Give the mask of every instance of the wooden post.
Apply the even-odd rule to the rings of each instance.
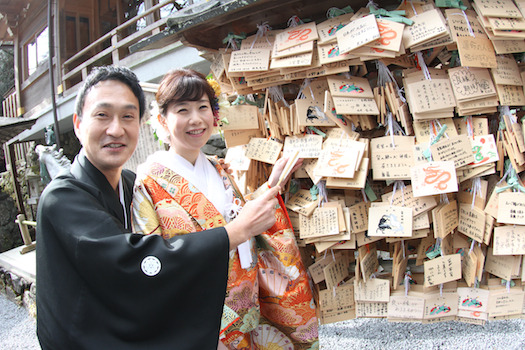
[[[14,147],[14,143],[6,144],[7,148],[7,152],[5,152],[6,157],[9,165],[9,170],[11,173],[15,190],[15,196],[18,209],[18,212],[25,215],[26,214],[24,205],[23,204],[23,197],[21,192],[21,188],[17,178],[16,159]]]
[[[145,17],[146,22],[146,26],[151,24],[155,22],[156,20],[160,19],[160,15],[157,15],[157,13],[153,13]],[[157,0],[145,0],[144,3],[144,8],[146,12],[148,10],[159,3],[158,2]]]
[[[119,50],[117,47],[119,39],[119,33],[116,31],[115,30],[111,38],[111,43],[113,48],[112,55],[112,61],[113,65],[118,65],[120,60],[120,57]]]
[[[23,68],[20,49],[19,35],[19,26],[15,27],[16,32],[14,35],[14,70],[16,98],[16,106],[17,104],[16,116],[21,117],[26,112],[21,102],[21,83],[23,80],[23,75],[21,71]]]
[[[32,241],[32,240],[27,227],[27,222],[24,214],[18,214],[16,222],[18,223],[24,244],[24,246],[20,251],[21,254],[24,254],[35,249],[36,245],[36,243]]]

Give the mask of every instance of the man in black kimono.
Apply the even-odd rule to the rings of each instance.
[[[83,147],[73,163],[70,172],[61,174],[48,185],[40,198],[37,219],[37,332],[42,349],[216,349],[228,272],[228,251],[252,236],[261,233],[273,225],[276,188],[262,199],[248,203],[236,219],[225,227],[185,235],[166,240],[157,235],[144,236],[131,232],[130,205],[135,174],[122,168],[135,149],[138,139],[140,122],[145,108],[144,95],[136,77],[129,69],[118,67],[99,67],[91,73],[78,93],[73,121],[75,132]]]

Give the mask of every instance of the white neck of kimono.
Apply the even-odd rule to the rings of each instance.
[[[124,216],[124,224],[125,228],[129,228],[128,225],[127,214],[126,205],[124,197],[124,192],[123,187],[122,176],[119,180],[118,187],[118,191],[121,205],[122,205]]]
[[[182,152],[178,152],[176,148],[172,146],[170,149],[171,152],[173,152],[181,157],[185,159],[190,163],[195,166],[195,165],[200,153],[200,149],[199,149],[194,152],[188,152],[190,151]]]

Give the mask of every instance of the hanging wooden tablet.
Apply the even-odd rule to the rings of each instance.
[[[275,44],[277,51],[281,51],[292,47],[297,45],[316,40],[318,39],[318,35],[315,22],[310,22],[295,27],[291,27],[284,30],[280,33],[276,35]]]
[[[232,51],[230,61],[228,68],[229,73],[252,71],[264,71],[268,70],[270,54],[270,50],[265,49],[261,49],[255,50],[244,50]]]
[[[340,53],[346,53],[373,41],[380,38],[380,35],[375,16],[371,14],[364,17],[356,19],[351,22],[336,33],[337,40],[339,47]]]
[[[412,231],[413,213],[411,208],[404,207],[392,206],[385,202],[386,205],[376,205],[373,202],[369,212],[368,234],[369,236],[394,237],[412,237]]]
[[[486,38],[479,36],[474,37],[470,36],[459,36],[457,40],[458,49],[462,66],[489,68],[497,68],[497,63],[494,48],[490,40]]]
[[[447,35],[448,33],[445,20],[440,10],[438,9],[435,9],[421,13],[416,16],[410,18],[413,22],[413,24],[409,26],[405,26],[403,34],[403,41],[404,47],[408,49],[412,47],[423,43],[423,42],[431,40],[441,36]]]
[[[345,26],[350,23],[351,18],[355,14],[351,13],[347,13],[349,14],[344,14],[327,20],[318,24],[316,28],[318,32],[319,38],[318,43],[323,44],[336,41],[337,40],[336,33]]]
[[[282,148],[282,144],[279,142],[262,138],[252,138],[248,144],[246,152],[246,155],[248,158],[271,164],[275,164],[278,158]]]
[[[446,161],[442,162],[431,162],[415,166],[410,169],[412,185],[415,197],[426,196],[437,194],[446,193],[457,192],[458,189],[458,185],[454,163],[451,161]]]
[[[413,165],[413,155],[414,137],[396,136],[386,136],[377,138],[371,139],[371,164],[374,180],[402,180],[410,178],[410,169]]]
[[[491,17],[516,18],[522,17],[521,13],[514,3],[510,0],[487,1],[479,0],[474,0],[474,4],[479,11],[482,16]]]
[[[449,255],[443,256],[424,262],[425,280],[424,285],[427,287],[437,285],[448,282],[457,280],[461,278],[461,254],[453,254]],[[457,301],[456,306],[457,308]]]
[[[256,106],[248,105],[239,105],[235,106],[231,106],[227,108],[221,108],[220,114],[222,119],[226,118],[227,122],[222,123],[220,126],[222,130],[236,130],[257,129],[259,128],[258,117],[258,109]]]

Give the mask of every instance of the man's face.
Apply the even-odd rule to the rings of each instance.
[[[109,179],[113,176],[120,176],[121,168],[134,152],[138,141],[140,122],[139,102],[137,98],[126,84],[116,80],[106,80],[98,83],[91,88],[86,95],[81,119],[75,114],[73,119],[75,132],[81,143],[90,162],[96,167]]]

